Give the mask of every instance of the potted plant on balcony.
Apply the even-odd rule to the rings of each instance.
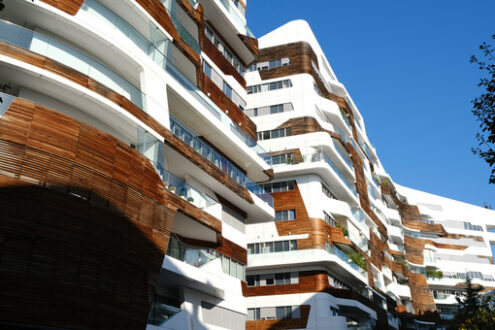
[[[193,203],[194,202],[194,198],[192,197],[188,197],[187,200],[188,202]]]
[[[305,162],[304,161],[304,157],[302,156],[297,156],[294,158],[294,163],[296,164]]]
[[[349,255],[349,256],[353,263],[354,263],[364,270],[366,271],[367,270],[367,266],[365,261],[362,255],[358,252],[355,252]]]

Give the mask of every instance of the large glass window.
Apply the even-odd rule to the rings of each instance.
[[[275,214],[275,221],[286,221],[295,220],[296,218],[296,211],[293,209],[289,210],[284,210],[276,211]]]

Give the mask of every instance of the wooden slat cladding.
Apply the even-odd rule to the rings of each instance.
[[[109,178],[114,179],[135,189],[142,191],[159,203],[165,203],[173,209],[180,209],[185,213],[215,231],[221,232],[221,221],[167,190],[162,183],[148,159],[117,139],[84,123],[75,120],[70,117],[20,98],[16,98],[0,121],[0,139],[6,141],[13,142],[69,159],[85,166]],[[85,186],[87,180],[83,177],[77,176],[72,178],[81,187],[88,189],[100,189],[96,186]],[[106,197],[111,189],[107,186],[107,190],[95,190],[99,194]],[[36,175],[36,179],[50,184],[50,177],[42,178]],[[62,182],[56,180],[54,184],[65,184],[72,183],[66,180]],[[139,175],[132,175],[133,171],[139,171]],[[155,184],[143,186],[143,182]],[[108,200],[113,201],[109,195]]]
[[[70,15],[76,15],[79,10],[84,2],[84,0],[41,0],[41,1],[50,5]]]
[[[258,40],[255,38],[250,37],[246,35],[240,34],[238,34],[238,36],[244,44],[250,51],[254,56],[255,59],[259,54],[258,44]]]
[[[150,301],[148,295],[148,278],[151,273],[159,273],[178,205],[168,200],[169,194],[149,161],[137,152],[109,135],[71,118],[17,97],[0,120],[0,250],[0,320],[66,328],[91,329],[111,326],[125,329],[145,327]]]
[[[203,85],[202,89],[205,94],[209,96],[212,101],[224,112],[246,133],[255,141],[257,140],[257,131],[256,126],[252,120],[218,87],[209,77],[203,74]]]
[[[427,283],[426,278],[423,274],[417,274],[410,272],[407,273],[408,279],[414,311],[418,315],[422,315],[426,313],[431,313],[437,310],[433,297],[429,290],[429,287]]]
[[[328,274],[322,270],[316,270],[312,271],[303,271],[299,272],[299,283],[295,284],[277,285],[250,287],[244,287],[244,295],[248,297],[289,294],[312,293],[323,292],[331,295],[337,298],[353,300],[357,301],[379,313],[379,320],[380,324],[387,324],[387,316],[385,311],[374,303],[360,294],[352,290],[346,289],[341,289],[330,286],[328,279]],[[270,328],[260,328],[263,329],[272,329]]]
[[[262,70],[258,72],[263,80],[278,78],[290,75],[304,73],[313,74],[312,60],[318,67],[318,60],[316,55],[308,42],[297,42],[294,43],[267,48],[259,49],[259,55],[256,61],[261,62],[287,57],[291,60],[291,65],[275,68]]]
[[[250,321],[246,321],[246,330],[264,330],[268,329],[272,330],[293,329],[303,329],[307,327],[308,320],[310,311],[310,305],[300,305],[300,318],[296,319],[284,319],[266,320]]]
[[[296,182],[295,189],[291,191],[272,193],[274,200],[274,208],[276,211],[283,210],[295,210],[297,219],[289,221],[281,221],[275,223],[277,230],[279,236],[295,235],[304,234],[309,234],[308,239],[298,239],[298,249],[325,249],[325,243],[330,242],[353,246],[350,240],[345,237],[341,228],[333,227],[329,225],[322,219],[309,217],[297,184]]]
[[[204,22],[204,13],[203,8],[201,4],[198,4],[196,9],[194,9],[193,5],[187,0],[180,0],[176,1],[178,2],[188,15],[191,19],[193,19],[198,26],[203,26]]]
[[[355,125],[353,112],[345,99],[328,91],[321,81],[318,74],[313,67],[312,62],[319,71],[318,59],[308,42],[297,42],[294,43],[267,48],[259,50],[258,62],[272,60],[287,57],[291,60],[291,64],[286,66],[262,70],[259,73],[262,80],[273,79],[297,74],[306,73],[311,75],[323,96],[337,103],[339,107],[346,110],[350,118],[350,123],[354,139],[358,141],[357,133]],[[366,154],[360,145],[359,147],[367,158]],[[371,160],[369,165],[373,166]]]
[[[315,118],[306,116],[305,117],[293,118],[288,120],[277,127],[277,129],[282,128],[291,127],[292,135],[297,135],[315,132],[326,132],[332,137],[338,140],[351,156],[351,160],[355,171],[356,181],[356,189],[360,197],[360,203],[362,208],[374,222],[377,226],[380,233],[387,237],[387,229],[371,208],[368,195],[367,187],[365,179],[362,161],[351,143],[346,143],[342,137],[339,134],[322,128]]]
[[[290,294],[307,293],[323,291],[329,287],[328,275],[325,271],[321,271],[305,271],[299,272],[299,283],[295,284],[260,286],[248,286],[245,291],[245,296],[248,297],[272,295]]]
[[[153,129],[165,139],[165,143],[169,145],[200,168],[249,202],[254,203],[247,189],[243,187],[209,161],[197,153],[188,145],[183,142],[170,131],[149,115],[139,108],[126,98],[83,74],[48,58],[27,50],[0,41],[0,54],[14,58],[36,66],[59,75],[107,98]]]
[[[209,39],[205,38],[202,49],[205,53],[220,69],[225,75],[229,75],[238,81],[241,86],[245,89],[246,87],[246,82],[244,78],[233,66],[220,52],[213,44]]]

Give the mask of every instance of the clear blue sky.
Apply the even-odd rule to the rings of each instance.
[[[320,0],[248,0],[247,15],[249,27],[258,38],[290,20],[303,19],[309,22],[339,80],[344,83],[364,117],[368,135],[387,171],[397,183],[447,197],[479,205],[486,201],[495,208],[495,185],[488,185],[489,166],[470,152],[470,148],[476,144],[475,137],[478,126],[471,112],[471,99],[482,92],[477,86],[481,73],[469,60],[470,55],[475,54],[481,41],[488,41],[495,32],[495,1],[425,0],[362,0],[342,1]]]

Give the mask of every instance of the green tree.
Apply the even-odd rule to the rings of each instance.
[[[473,153],[478,155],[492,168],[489,183],[495,183],[495,153],[494,149],[495,139],[495,51],[490,44],[483,42],[479,47],[483,57],[481,59],[473,55],[470,60],[470,62],[477,64],[479,69],[487,75],[479,80],[478,86],[484,88],[484,93],[480,96],[472,100],[473,108],[472,112],[475,116],[480,125],[481,132],[477,133],[476,138],[478,142],[478,146],[472,149]],[[495,40],[495,34],[491,38]]]
[[[481,292],[484,288],[481,286],[474,287],[469,277],[466,281],[466,290],[461,297],[456,297],[458,304],[456,313],[450,329],[460,330],[490,330],[495,329],[495,296],[491,293],[482,296]]]

